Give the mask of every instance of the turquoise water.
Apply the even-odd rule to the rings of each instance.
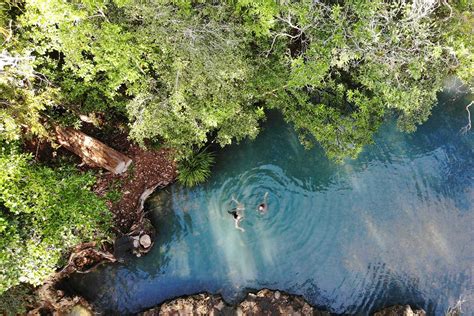
[[[75,288],[108,313],[133,313],[180,295],[202,292],[222,293],[228,301],[238,300],[249,290],[265,287],[303,295],[309,302],[337,313],[356,313],[365,314],[390,304],[409,303],[423,308],[433,315],[440,315],[461,296],[467,299],[463,309],[473,312],[474,308],[473,281],[474,233],[474,134],[460,135],[459,130],[468,121],[463,107],[469,102],[466,97],[453,98],[445,94],[430,120],[414,134],[404,134],[397,131],[394,124],[386,124],[377,136],[375,144],[367,147],[359,159],[338,165],[327,160],[319,147],[307,152],[302,148],[293,130],[276,115],[271,115],[261,135],[254,141],[227,148],[220,152],[211,179],[204,185],[190,190],[176,185],[154,195],[149,201],[148,209],[158,230],[158,238],[152,252],[145,257],[106,267],[92,274],[75,277],[72,282]],[[226,210],[231,208],[230,200],[232,195],[246,205],[243,233],[235,229],[233,220]],[[268,213],[262,216],[255,211],[265,192],[269,192]]]

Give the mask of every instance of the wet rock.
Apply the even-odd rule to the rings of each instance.
[[[409,305],[393,305],[395,306],[388,307],[381,310],[375,313],[374,312],[374,316],[426,316],[426,312],[422,309],[417,309],[413,310]]]
[[[241,308],[239,307],[237,307],[235,313],[237,316],[243,316],[243,312]]]
[[[84,306],[80,304],[76,304],[78,305],[73,306],[69,313],[66,314],[69,316],[93,316],[93,312]]]
[[[139,241],[138,237],[133,237],[133,246],[134,248],[138,248],[139,246]]]
[[[215,308],[219,311],[220,311],[225,307],[225,303],[222,301],[220,302],[218,302],[220,303],[216,305]]]
[[[267,289],[263,289],[256,293],[256,295],[248,295],[245,300],[240,303],[239,307],[242,311],[242,315],[259,315],[263,314],[274,315],[322,315],[320,316],[331,315],[327,312],[319,311],[310,305],[301,297],[277,291],[272,291]]]
[[[147,311],[141,314],[143,316],[149,316],[162,315],[167,316],[184,315],[218,315],[229,314],[232,309],[228,305],[227,306],[220,295],[199,294],[190,296],[179,298],[165,303],[158,307]]]
[[[329,316],[330,312],[320,311],[314,308],[310,305],[301,297],[288,294],[278,291],[273,291],[265,289],[255,293],[249,293],[241,303],[236,306],[230,306],[225,303],[220,295],[200,294],[176,299],[163,304],[159,307],[147,311],[141,314],[143,316],[168,315],[244,315],[306,315]]]
[[[141,246],[145,248],[149,248],[151,246],[152,242],[150,236],[146,234],[145,234],[141,236],[139,240]]]

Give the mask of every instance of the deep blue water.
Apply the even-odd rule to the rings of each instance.
[[[328,161],[321,149],[303,150],[293,130],[276,115],[271,115],[258,139],[224,149],[219,154],[212,178],[206,184],[193,189],[184,189],[176,184],[150,198],[148,208],[159,232],[155,247],[146,257],[132,260],[124,264],[111,265],[91,274],[74,278],[74,286],[93,302],[112,315],[136,312],[176,296],[206,291],[221,294],[230,301],[238,299],[251,289],[266,287],[303,295],[309,302],[337,313],[353,313],[366,314],[385,306],[397,303],[409,303],[423,308],[433,315],[440,315],[461,296],[467,300],[463,307],[468,313],[474,311],[473,279],[474,239],[474,132],[461,136],[458,130],[468,122],[464,106],[469,103],[468,98],[444,94],[432,117],[414,135],[397,132],[394,122],[386,124],[377,135],[375,144],[367,146],[359,158],[340,165]],[[227,214],[232,194],[245,205],[244,233],[235,229],[232,217]],[[255,211],[265,192],[269,192],[269,212],[262,216]]]

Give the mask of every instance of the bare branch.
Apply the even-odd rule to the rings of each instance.
[[[449,307],[447,311],[446,312],[445,316],[458,316],[462,315],[462,303],[463,305],[466,301],[467,300],[461,297],[460,297],[455,304],[455,305]]]
[[[465,108],[468,113],[468,124],[461,129],[460,132],[462,134],[466,134],[469,130],[470,132],[472,124],[471,119],[471,114],[469,108],[473,103],[474,105],[474,101],[471,101]]]

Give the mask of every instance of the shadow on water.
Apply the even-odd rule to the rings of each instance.
[[[474,134],[460,135],[458,130],[466,124],[465,104],[469,103],[466,97],[453,100],[446,94],[440,97],[438,105],[429,121],[413,134],[399,133],[394,122],[385,124],[376,136],[374,144],[366,147],[359,158],[339,165],[329,161],[319,147],[307,152],[302,148],[294,131],[275,113],[270,114],[264,130],[254,142],[247,141],[220,151],[211,179],[200,187],[189,189],[175,185],[153,195],[147,203],[147,210],[157,230],[157,238],[153,250],[143,258],[129,260],[124,264],[110,265],[88,275],[75,276],[70,284],[107,313],[133,313],[177,296],[201,292],[222,293],[227,301],[239,300],[248,290],[266,287],[302,295],[312,304],[325,307],[336,313],[355,313],[364,315],[395,302],[423,307],[429,314],[440,315],[461,296],[472,295],[472,258],[474,251]],[[236,230],[232,219],[226,211],[233,207],[231,196],[245,204],[244,234]],[[265,192],[269,192],[268,213],[263,215],[255,211]],[[473,297],[467,303],[466,310],[474,309]]]

